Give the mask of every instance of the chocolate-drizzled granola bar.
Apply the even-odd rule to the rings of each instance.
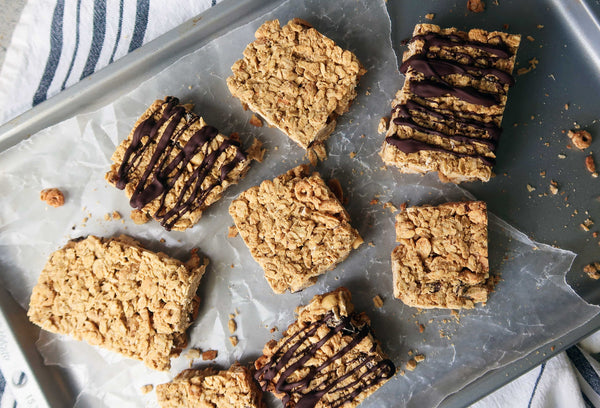
[[[185,370],[176,376],[172,382],[160,384],[156,387],[156,395],[161,408],[188,408],[207,407],[230,408],[265,408],[262,398],[262,391],[256,384],[249,369],[238,364],[234,364],[227,370],[219,371],[212,367],[200,370],[192,369]]]
[[[94,236],[70,241],[62,248],[53,253],[46,264],[31,295],[28,316],[32,322],[51,332],[65,334],[142,361],[152,369],[167,370],[170,366],[170,358],[177,355],[187,342],[185,331],[191,325],[198,309],[199,301],[196,291],[209,259],[202,259],[193,251],[189,262],[183,263],[162,253],[155,253],[145,249],[132,238],[123,235],[117,238],[98,238]]]
[[[460,182],[477,180],[488,181],[491,176],[496,157],[495,151],[501,131],[501,123],[509,88],[515,83],[512,74],[516,54],[520,41],[520,36],[498,32],[489,32],[479,29],[462,32],[454,28],[444,29],[432,24],[419,24],[415,28],[408,50],[404,55],[401,70],[406,76],[404,84],[392,104],[392,117],[380,155],[387,164],[397,166],[403,173],[421,173],[436,171],[442,181]]]
[[[227,79],[227,84],[232,95],[240,99],[242,103],[265,118],[271,126],[277,127],[306,150],[315,142],[326,140],[336,126],[336,117],[346,112],[356,96],[356,87],[361,76],[366,72],[354,54],[337,46],[334,41],[320,33],[303,20],[293,19],[281,28],[278,20],[266,21],[255,33],[256,40],[246,47],[243,59],[237,61],[232,67],[233,75]]]
[[[130,134],[118,147],[112,157],[114,163],[106,176],[107,181],[119,189],[124,189],[133,208],[140,210],[157,220],[168,230],[184,230],[193,226],[200,218],[204,210],[219,199],[225,190],[245,175],[252,159],[241,149],[239,141],[221,135],[217,129],[207,124],[186,105],[180,105],[178,98],[166,96],[166,100],[156,100],[138,120]]]
[[[288,290],[295,292],[314,284],[318,276],[333,268],[347,257],[352,249],[356,249],[363,241],[358,232],[350,224],[349,215],[336,197],[327,186],[318,173],[311,173],[307,165],[301,165],[272,180],[268,180],[243,192],[230,205],[229,211],[242,238],[250,250],[252,256],[264,269],[266,279],[275,293],[282,293]]]
[[[476,303],[485,303],[494,285],[494,278],[489,276],[487,226],[488,222],[486,205],[483,201],[447,203],[436,206],[408,207],[396,216],[396,234],[399,244],[393,251],[391,256],[393,277],[394,295],[408,305],[421,308],[473,308]]]
[[[354,311],[350,293],[346,288],[342,287],[332,292],[315,296],[308,305],[297,309],[298,319],[287,328],[279,342],[273,340],[265,345],[262,356],[255,362],[256,371],[255,376],[264,391],[270,391],[283,400],[284,406],[300,408],[317,407],[340,407],[349,408],[356,407],[367,397],[373,393],[395,374],[396,368],[392,361],[387,359],[373,333],[368,316]]]

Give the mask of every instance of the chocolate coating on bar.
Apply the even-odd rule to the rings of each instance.
[[[331,408],[340,407],[366,390],[392,377],[395,373],[395,366],[391,360],[386,359],[376,362],[374,355],[362,354],[357,358],[349,362],[348,365],[356,365],[344,375],[334,379],[321,375],[323,370],[350,351],[372,332],[371,327],[367,324],[360,328],[356,327],[352,324],[353,315],[335,319],[333,312],[328,312],[323,318],[314,322],[290,336],[274,354],[268,362],[255,373],[255,378],[262,383],[263,391],[267,390],[266,384],[278,377],[275,387],[275,392],[284,394],[283,400],[284,406],[288,407],[293,394],[302,394],[295,404],[295,408],[311,408],[317,405],[323,396],[329,393],[335,394],[340,393],[341,398],[330,404]],[[304,367],[305,363],[312,357],[335,335],[340,332],[345,336],[351,336],[352,340],[344,347],[331,357],[326,359],[319,367],[311,367],[309,373],[300,380],[288,383],[288,378]],[[320,340],[313,344],[308,340],[324,325],[329,331]],[[357,373],[366,366],[365,372],[356,380],[344,386],[338,385],[353,374]],[[286,352],[281,351],[289,346]]]
[[[499,58],[510,58],[512,55],[507,45],[499,38],[499,44],[494,45],[473,41],[466,40],[455,34],[449,34],[445,35],[431,32],[429,33],[412,37],[411,42],[418,40],[422,40],[426,43],[424,49],[428,49],[433,46],[442,47],[468,47],[478,49]]]
[[[194,123],[200,120],[199,116],[189,112],[179,104],[178,98],[168,96],[159,109],[165,106],[159,119],[157,121],[152,114],[135,129],[131,143],[127,148],[117,174],[116,188],[124,189],[129,180],[129,175],[138,169],[142,155],[153,144],[160,129],[167,124],[156,143],[155,150],[130,200],[130,204],[133,208],[140,209],[155,199],[160,199],[160,206],[154,215],[168,231],[185,214],[193,211],[202,205],[212,190],[221,183],[239,162],[246,160],[246,156],[240,148],[240,143],[226,138],[216,150],[204,156],[202,163],[196,166],[191,176],[186,180],[174,206],[168,210],[165,203],[166,195],[173,187],[194,156],[217,136],[218,130],[211,126],[204,126],[190,137],[183,147],[179,144],[181,135]],[[232,161],[222,167],[219,180],[204,188],[202,184],[222,153],[230,146],[237,146],[236,155]],[[171,153],[177,146],[180,150],[173,158]],[[182,127],[176,129],[184,117],[186,122]],[[144,136],[148,136],[144,143]]]

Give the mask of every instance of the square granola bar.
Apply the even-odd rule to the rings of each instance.
[[[264,408],[265,404],[262,400],[262,391],[256,384],[249,369],[239,364],[235,364],[225,371],[219,371],[212,367],[200,370],[192,369],[185,370],[176,376],[172,382],[160,384],[156,387],[156,395],[161,408],[185,408],[208,407],[231,408]]]
[[[166,96],[165,100],[156,100],[139,118],[130,134],[117,148],[112,157],[113,164],[105,179],[114,186],[125,191],[132,207],[142,211],[157,220],[168,230],[185,230],[197,223],[205,209],[218,200],[226,189],[245,175],[253,158],[248,156],[242,149],[238,141],[220,134],[217,129],[206,124],[202,118],[192,112],[190,105],[180,105],[178,98]]]
[[[279,342],[273,340],[266,344],[263,350],[263,355],[256,360],[255,365],[256,370],[255,377],[264,391],[270,391],[283,400],[285,407],[339,407],[352,408],[357,406],[367,397],[373,393],[395,374],[396,368],[392,361],[387,359],[374,335],[370,325],[370,320],[366,314],[355,312],[351,300],[351,294],[346,288],[342,287],[332,292],[315,296],[308,305],[297,309],[298,319],[287,328]]]
[[[485,303],[494,285],[494,279],[489,274],[487,226],[488,222],[486,204],[480,201],[447,203],[436,206],[409,207],[396,216],[396,234],[399,244],[391,254],[393,276],[394,296],[400,299],[407,305],[422,308],[473,308],[476,303]]]
[[[93,236],[71,241],[51,255],[42,272],[31,296],[28,314],[30,320],[47,331],[68,335],[142,361],[152,369],[167,370],[170,366],[170,357],[178,355],[187,340],[185,332],[195,317],[199,303],[196,291],[209,259],[201,259],[194,251],[187,264],[169,257],[163,253],[155,253],[145,249],[132,238],[123,235],[117,238],[100,238]]]
[[[333,268],[347,257],[352,249],[356,249],[363,241],[358,232],[350,225],[349,215],[339,201],[316,172],[311,174],[307,165],[301,165],[272,180],[267,180],[247,190],[232,202],[229,211],[243,240],[249,248],[253,257],[264,269],[266,279],[275,293],[282,293],[288,290],[295,292],[314,284],[318,276]]]
[[[353,53],[338,46],[330,39],[320,33],[303,20],[293,19],[281,28],[278,20],[266,21],[255,33],[256,40],[248,45],[243,53],[244,57],[232,66],[233,75],[227,79],[227,84],[232,95],[240,99],[242,103],[265,118],[270,125],[278,128],[305,149],[309,148],[314,142],[326,140],[336,126],[336,118],[347,111],[356,95],[356,87],[360,78],[366,71]]]
[[[397,166],[402,173],[421,173],[437,171],[441,181],[461,182],[478,180],[489,181],[496,158],[496,148],[501,132],[501,123],[507,99],[508,90],[514,83],[512,73],[521,36],[494,31],[490,32],[479,29],[463,32],[453,28],[443,29],[433,24],[419,24],[415,27],[408,51],[404,53],[401,70],[406,76],[404,84],[392,104],[392,116],[380,154],[386,164]]]

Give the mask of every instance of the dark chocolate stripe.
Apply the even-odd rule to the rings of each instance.
[[[423,40],[427,49],[432,46],[443,47],[467,47],[477,49],[483,51],[501,58],[510,58],[512,54],[509,48],[500,38],[500,44],[488,44],[475,41],[466,40],[458,35],[454,34],[445,35],[431,32],[430,33],[414,36],[411,40],[412,43],[416,40]]]
[[[106,31],[106,0],[94,0],[93,21],[93,35],[89,53],[83,70],[81,75],[80,80],[90,75],[94,72],[102,50]]]
[[[493,166],[495,163],[495,159],[475,154],[466,154],[444,149],[444,148],[427,143],[412,139],[401,139],[395,136],[386,137],[386,143],[392,145],[407,154],[416,153],[420,151],[434,151],[451,154],[461,158],[464,157],[468,157],[481,160],[486,166]]]
[[[115,41],[111,55],[109,61],[110,64],[114,61],[114,57],[118,48],[119,43],[120,41],[122,30],[123,16],[124,4],[124,0],[120,0],[119,11],[119,19],[117,32]]]
[[[156,143],[154,152],[139,181],[130,199],[130,205],[134,208],[141,209],[154,200],[159,199],[159,207],[153,216],[169,231],[183,215],[194,211],[203,206],[211,191],[225,180],[230,172],[241,162],[247,159],[238,142],[225,139],[216,150],[208,154],[209,143],[218,135],[218,130],[211,126],[204,126],[194,133],[184,145],[180,146],[179,139],[199,117],[186,111],[177,98],[168,97],[161,107],[162,113],[158,120],[153,119],[157,112],[153,112],[146,120],[142,121],[134,131],[131,142],[126,151],[118,172],[116,187],[124,189],[128,181],[128,174],[138,168],[144,154],[152,144]],[[194,156],[204,149],[204,159],[194,170],[185,181],[181,190],[170,210],[166,209],[166,197],[189,164]],[[236,147],[236,156],[222,167],[219,180],[203,189],[202,184],[213,168],[219,157],[231,146]],[[171,153],[176,146],[181,149],[173,158]],[[155,142],[158,132],[164,125],[165,127],[159,139]],[[144,144],[141,139],[148,135],[148,141]],[[185,116],[185,123],[176,130]]]
[[[63,35],[62,30],[63,26],[64,10],[65,3],[64,0],[57,0],[52,19],[50,33],[50,51],[42,77],[33,98],[32,104],[34,106],[42,102],[47,99],[47,93],[56,73],[62,51],[63,43]]]
[[[76,7],[76,13],[75,36],[75,43],[72,57],[67,72],[63,81],[61,85],[61,90],[64,90],[73,68],[77,55],[79,46],[80,38],[80,27],[81,5],[81,0],[78,0]]]
[[[372,333],[370,326],[366,325],[359,329],[352,324],[352,316],[343,317],[337,322],[332,313],[328,312],[322,319],[312,323],[290,336],[273,355],[266,364],[255,373],[255,377],[261,384],[263,390],[267,391],[267,384],[279,376],[275,386],[275,392],[284,394],[282,401],[284,406],[288,406],[294,394],[298,399],[295,406],[299,408],[311,408],[317,405],[322,398],[329,393],[335,393],[341,395],[338,400],[331,402],[331,407],[340,407],[366,390],[393,376],[395,372],[395,366],[390,360],[374,361],[375,357],[362,353],[355,359],[347,362],[347,366],[351,368],[343,375],[337,378],[322,375],[323,370],[348,353],[354,348],[366,337]],[[306,375],[300,380],[293,382],[288,382],[289,377],[304,367],[305,363],[311,358],[337,333],[352,337],[347,345],[326,360],[318,367],[311,367]],[[322,326],[326,326],[330,330],[317,342],[312,345],[309,340]],[[360,373],[361,368],[364,372],[357,379],[343,386],[339,385],[352,375]],[[289,346],[288,350],[282,351]]]
[[[421,73],[428,77],[433,77],[441,81],[443,76],[457,74],[465,75],[473,79],[483,78],[487,76],[492,76],[499,82],[510,86],[514,85],[514,79],[512,75],[502,70],[492,67],[480,67],[470,64],[464,64],[454,61],[429,58],[422,54],[418,54],[412,56],[403,62],[400,67],[400,71],[405,74],[409,67],[416,71]]]
[[[138,0],[136,8],[136,17],[134,30],[128,51],[131,52],[140,47],[143,43],[144,38],[148,22],[149,10],[149,0]]]

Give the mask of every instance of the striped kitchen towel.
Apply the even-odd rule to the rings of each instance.
[[[6,58],[0,73],[0,125],[56,94],[105,66],[216,4],[215,0],[29,0],[25,6],[6,53]]]

